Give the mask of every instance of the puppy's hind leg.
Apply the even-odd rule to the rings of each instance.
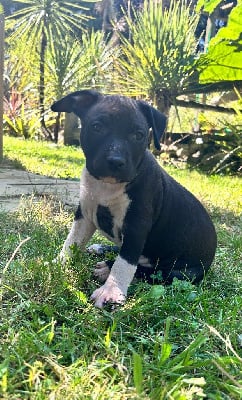
[[[114,262],[114,260],[107,260],[105,261],[97,262],[93,273],[96,278],[101,282],[105,282],[107,279],[110,273],[110,271]],[[94,244],[86,248],[89,254],[104,255],[108,253],[113,253],[117,254],[119,250],[118,246],[101,244]]]
[[[101,282],[105,282],[107,279],[110,273],[114,261],[109,260],[105,261],[97,262],[97,263],[94,270],[94,276]]]
[[[154,271],[154,267],[152,266],[147,258],[143,256],[142,255],[139,259],[139,263],[137,267],[137,270],[134,276],[140,279],[144,279],[148,281],[151,281],[150,276]],[[105,282],[109,275],[111,269],[114,263],[115,262],[111,260],[107,260],[105,261],[97,262],[97,263],[94,270],[94,276],[101,282]],[[109,248],[117,248],[118,250],[117,246],[105,246],[104,247]],[[104,245],[99,245],[102,247]]]
[[[169,270],[162,271],[162,274],[164,281],[165,284],[171,284],[174,278],[176,278],[179,280],[184,280],[188,281],[193,284],[196,284],[203,280],[209,267],[205,267],[201,261],[198,265],[191,266],[187,266],[183,264],[184,265],[180,268],[179,269],[177,265],[175,265]]]

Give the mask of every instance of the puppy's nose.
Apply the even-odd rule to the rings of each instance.
[[[125,165],[125,159],[123,157],[119,156],[109,156],[107,159],[107,161],[109,165],[110,168],[114,170],[118,170],[122,169]]]

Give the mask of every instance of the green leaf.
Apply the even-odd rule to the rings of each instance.
[[[191,358],[194,353],[199,349],[202,344],[206,342],[207,339],[202,332],[196,337],[196,339],[192,342],[191,342],[187,348],[170,360],[169,361],[169,367],[175,370],[183,369],[185,367],[189,366],[191,362]],[[194,359],[193,362],[194,364]]]
[[[133,375],[134,383],[136,390],[138,394],[141,394],[142,390],[143,376],[143,370],[142,359],[140,355],[138,353],[134,352],[133,355]]]
[[[200,11],[202,7],[204,11],[209,13],[210,14],[214,11],[217,6],[223,1],[221,0],[198,0],[196,8],[197,11]]]
[[[78,290],[73,290],[73,292],[77,299],[83,304],[87,304],[88,300],[87,297],[82,291]]]
[[[164,297],[165,291],[165,287],[162,285],[154,285],[150,290],[150,291],[149,295],[151,299],[158,299],[162,297],[163,295]]]
[[[163,342],[161,348],[161,355],[159,361],[159,366],[161,366],[170,356],[172,349],[172,345],[169,343]]]
[[[218,33],[210,42],[207,54],[201,56],[199,60],[200,64],[200,70],[201,72],[199,77],[200,83],[218,82],[225,80],[242,80],[242,66],[241,62],[242,58],[242,27],[241,23],[242,17],[242,0],[239,0],[237,5],[230,13],[227,26],[220,29]]]

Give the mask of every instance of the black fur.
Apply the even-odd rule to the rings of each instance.
[[[98,224],[100,229],[105,232],[108,236],[113,237],[113,218],[110,212],[109,208],[101,205],[98,205],[97,210],[97,218]]]
[[[83,218],[81,207],[81,205],[79,204],[77,209],[75,213],[75,220],[77,220]]]

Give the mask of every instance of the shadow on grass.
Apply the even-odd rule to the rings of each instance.
[[[4,168],[15,169],[25,171],[29,171],[29,172],[48,177],[54,177],[59,179],[63,179],[73,181],[79,181],[80,177],[79,176],[82,169],[85,163],[85,158],[80,158],[68,156],[56,155],[57,154],[51,155],[48,154],[43,156],[41,154],[37,156],[33,155],[35,159],[36,164],[39,164],[40,168],[27,168],[20,160],[16,159],[12,159],[4,155],[2,162],[0,162],[0,167]],[[73,177],[68,175],[68,165],[75,166],[77,171],[77,177]],[[45,158],[49,165],[53,166],[52,172],[45,172]],[[54,172],[58,171],[59,169],[63,176],[56,176]],[[66,167],[62,167],[67,163]]]
[[[2,161],[0,161],[0,167],[6,168],[10,168],[15,169],[27,171],[26,170],[25,166],[18,160],[16,159],[10,159],[9,157],[5,156],[4,155]]]

